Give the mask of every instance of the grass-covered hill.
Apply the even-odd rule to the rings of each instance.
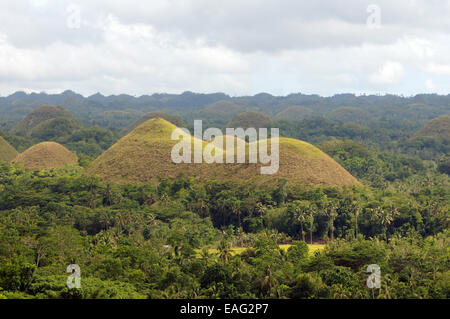
[[[276,120],[297,121],[303,120],[306,117],[312,113],[312,110],[306,107],[300,106],[291,106],[276,114],[275,118]]]
[[[216,101],[218,102],[211,103],[204,107],[203,111],[206,113],[212,113],[220,115],[236,115],[244,110],[241,106],[240,106],[228,101]]]
[[[0,161],[4,161],[8,162],[15,158],[16,157],[18,153],[4,138],[0,136]]]
[[[425,136],[429,136],[450,140],[450,116],[448,115],[443,115],[432,120],[426,124],[424,128],[415,133],[415,137]]]
[[[231,102],[227,101],[218,101],[208,105],[203,109],[201,113],[201,117],[206,119],[225,124],[234,118],[238,114],[244,111],[242,107]]]
[[[66,166],[64,165],[69,165],[76,164],[78,160],[76,155],[63,146],[57,143],[53,142],[42,142],[31,147],[22,153],[18,155],[14,158],[12,162],[22,165],[27,169],[45,169]]]
[[[43,105],[34,110],[30,113],[20,122],[11,129],[11,133],[21,136],[44,138],[48,135],[51,135],[48,137],[54,137],[55,134],[59,136],[64,133],[69,133],[81,127],[81,125],[75,117],[68,111],[58,106],[48,105]]]
[[[124,134],[127,134],[145,122],[150,119],[157,118],[161,118],[177,126],[181,127],[185,127],[187,125],[186,124],[181,117],[174,115],[168,114],[164,112],[160,112],[154,111],[156,112],[150,112],[142,116],[131,125],[127,128],[123,130]]]
[[[251,127],[258,128],[268,127],[271,122],[271,118],[261,113],[255,112],[244,112],[239,114],[229,122],[226,126],[228,128],[237,128],[241,127],[243,128],[247,128]]]
[[[278,173],[271,175],[261,175],[260,170],[261,164],[216,164],[173,163],[171,159],[172,147],[179,141],[171,140],[172,132],[178,127],[160,118],[156,118],[147,121],[122,138],[94,161],[88,168],[88,174],[97,175],[103,180],[112,181],[146,182],[164,177],[173,178],[180,176],[194,176],[204,180],[211,179],[225,180],[229,179],[244,180],[252,180],[264,182],[283,178],[308,184],[346,186],[358,184],[357,180],[335,161],[317,148],[306,142],[288,138],[280,138],[279,147],[280,151],[279,168]],[[209,143],[202,141],[203,148]],[[253,149],[247,143],[247,149]],[[226,154],[223,150],[222,154],[225,158]],[[270,141],[268,145],[270,150]]]

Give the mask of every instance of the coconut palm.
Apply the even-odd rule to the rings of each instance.
[[[231,256],[231,251],[229,242],[225,240],[222,240],[219,244],[218,248],[219,252],[219,258],[223,263],[228,262]]]
[[[309,211],[311,205],[309,201],[301,201],[297,200],[293,202],[294,211],[296,215],[296,217],[300,224],[301,229],[302,239],[304,241],[306,241],[305,238],[304,223],[308,215],[308,211]]]
[[[205,248],[203,248],[200,254],[200,255],[202,259],[205,263],[206,267],[209,263],[209,262],[214,260],[215,258],[215,254],[209,251],[209,249]]]
[[[398,210],[392,206],[388,208],[380,210],[379,215],[380,221],[383,226],[383,231],[385,239],[387,240],[387,229],[388,227],[394,220],[399,214]]]
[[[359,216],[362,210],[362,207],[357,202],[354,202],[351,204],[351,208],[350,213],[354,221],[355,233],[355,239],[358,235],[358,222]]]
[[[238,220],[238,228],[241,228],[241,218],[242,201],[233,197],[233,198],[230,199],[230,204],[232,212],[237,216]]]
[[[323,207],[323,211],[324,215],[328,218],[328,228],[330,237],[333,242],[334,240],[334,231],[335,229],[334,222],[338,215],[337,211],[338,205],[337,201],[335,200],[326,200],[324,203]]]

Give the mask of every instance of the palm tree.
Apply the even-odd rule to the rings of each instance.
[[[370,220],[372,224],[372,235],[375,236],[375,222],[381,218],[379,217],[383,214],[383,210],[380,206],[376,206],[378,207],[372,208],[370,210],[371,213]]]
[[[219,244],[218,248],[219,252],[219,258],[223,263],[228,262],[231,256],[231,251],[229,242],[225,240],[222,240]]]
[[[208,265],[211,260],[214,260],[215,255],[208,250],[210,249],[204,248],[203,248],[200,255],[203,260],[204,261],[206,266]]]
[[[391,206],[387,209],[385,209],[381,210],[379,216],[381,223],[383,226],[383,231],[385,239],[387,240],[387,230],[388,226],[392,223],[395,218],[395,217],[399,215],[399,213],[397,209]]]
[[[265,275],[260,282],[260,289],[264,296],[265,295],[269,295],[273,287],[277,284],[277,280],[276,279],[273,275],[270,269],[270,266],[267,266],[265,273]]]
[[[225,215],[226,210],[227,200],[225,196],[221,196],[218,200],[217,202],[218,202],[219,207],[222,214],[222,225],[225,226],[226,217],[226,213]]]
[[[337,211],[338,205],[338,203],[334,200],[326,200],[324,204],[324,207],[323,211],[325,215],[328,219],[328,228],[330,236],[332,241],[334,241],[334,232],[335,228],[334,226],[334,222],[338,215]]]
[[[257,216],[261,216],[264,215],[266,209],[261,202],[257,202],[255,206],[254,211],[257,215]]]
[[[353,202],[351,206],[351,212],[350,212],[354,220],[355,226],[355,238],[359,237],[358,236],[358,219],[360,214],[362,210],[361,206],[356,202]]]
[[[310,207],[308,219],[309,228],[310,240],[310,244],[313,244],[312,236],[313,232],[314,220],[314,216],[316,213],[312,206]]]
[[[297,200],[293,202],[294,207],[294,211],[300,224],[302,237],[302,240],[306,242],[305,237],[304,227],[303,226],[306,219],[307,213],[310,209],[310,202],[308,201],[299,201]]]
[[[233,213],[237,216],[238,220],[238,227],[241,228],[241,211],[242,201],[235,198],[232,198],[230,199],[231,203],[230,205]]]

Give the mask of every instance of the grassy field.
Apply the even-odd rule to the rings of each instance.
[[[316,251],[321,250],[326,246],[322,244],[308,244],[309,251],[309,255],[313,255]],[[240,254],[245,251],[248,247],[234,247],[236,248],[231,248],[232,254],[232,255],[236,255]],[[288,244],[283,244],[279,245],[280,248],[286,251],[292,245]],[[207,250],[211,253],[217,254],[219,253],[218,249],[209,249]],[[199,255],[201,251],[200,249],[196,249],[197,254]]]

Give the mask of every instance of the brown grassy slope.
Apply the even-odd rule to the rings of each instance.
[[[280,120],[296,121],[300,121],[313,112],[312,111],[312,110],[306,107],[298,106],[291,106],[276,114],[275,119]]]
[[[73,153],[63,146],[57,143],[53,142],[43,142],[33,146],[29,148],[25,151],[17,156],[12,162],[20,164],[29,169],[45,169],[49,168],[60,167],[77,163],[77,156]]]
[[[12,160],[16,157],[18,153],[4,138],[0,136],[0,160],[8,162]]]
[[[180,116],[172,115],[162,112],[154,111],[156,112],[151,112],[147,113],[142,116],[131,125],[127,128],[123,130],[124,135],[129,133],[140,125],[149,120],[150,119],[157,118],[161,118],[179,127],[185,127],[186,125]]]
[[[261,182],[273,181],[279,178],[286,178],[316,185],[320,184],[327,185],[346,186],[358,184],[357,180],[329,156],[310,144],[298,140],[286,138],[280,138],[280,167],[278,173],[271,175],[260,175],[261,164],[216,164],[173,163],[171,159],[171,149],[178,141],[171,140],[171,135],[176,126],[160,118],[149,120],[121,139],[100,156],[88,167],[87,173],[99,176],[102,180],[111,181],[148,182],[163,177],[174,178],[180,176],[194,176],[203,179],[213,179],[224,180],[228,179],[245,180],[255,180]],[[201,141],[203,148],[209,143]],[[219,150],[225,159],[226,152]],[[247,150],[252,148],[245,142]]]
[[[426,136],[432,136],[445,139],[450,139],[450,116],[448,115],[443,115],[428,122],[423,129],[419,130],[414,136],[415,137]]]
[[[61,117],[71,119],[76,119],[70,112],[58,106],[48,105],[44,105],[37,108],[27,115],[22,121],[17,124],[11,129],[11,133],[24,136],[31,134],[31,131],[41,123],[48,120]]]

